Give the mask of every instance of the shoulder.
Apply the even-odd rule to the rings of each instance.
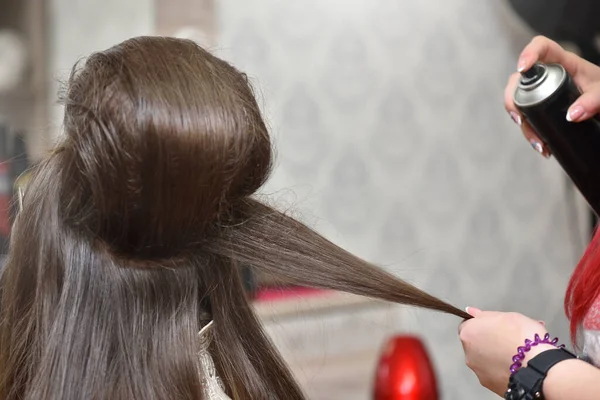
[[[600,331],[600,296],[593,304],[588,311],[583,321],[583,328],[587,330],[591,330]]]

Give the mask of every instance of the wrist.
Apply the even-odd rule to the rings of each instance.
[[[557,347],[553,345],[543,343],[531,348],[531,350],[525,353],[525,357],[523,361],[522,360],[523,367],[527,367],[529,361],[538,355],[546,351],[553,350],[557,349]]]
[[[537,332],[534,336],[533,340],[527,339],[524,341],[524,345],[517,348],[517,354],[514,355],[512,359],[513,363],[510,368],[511,375],[515,373],[524,365],[526,360],[530,361],[533,357],[553,348],[564,348],[564,345],[558,345],[558,338],[550,339],[549,333],[546,333],[542,338]]]
[[[560,362],[554,366],[549,370],[543,385],[543,392],[545,400],[582,398],[573,392],[574,388],[565,382],[573,383],[581,380],[589,382],[598,382],[597,373],[597,369],[588,363],[578,359],[573,359]],[[594,392],[587,389],[583,389],[590,394]],[[588,386],[574,384],[582,388]]]
[[[528,360],[527,368],[521,368],[510,377],[508,389],[505,394],[505,399],[514,400],[535,399],[542,398],[549,393],[553,393],[551,387],[556,379],[555,369],[559,375],[561,370],[560,365],[572,361],[578,361],[575,355],[562,347],[557,348],[543,349],[537,351],[538,354]],[[549,378],[547,383],[545,378]]]

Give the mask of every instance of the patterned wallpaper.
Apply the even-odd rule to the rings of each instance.
[[[80,0],[48,0],[47,10],[49,30],[47,41],[49,58],[48,63],[48,84],[50,88],[48,92],[50,108],[50,123],[48,127],[48,135],[50,139],[59,133],[62,120],[63,108],[55,104],[59,83],[67,78],[75,62],[93,52],[107,48],[133,36],[153,34],[155,29],[154,11],[153,0],[130,0],[126,1],[112,0],[94,1]]]
[[[216,21],[215,14],[215,0],[154,0],[155,13],[155,33],[159,35],[182,37],[193,40],[205,47],[210,46],[214,40],[215,28]]]
[[[574,215],[580,202],[554,161],[546,161],[531,150],[501,106],[506,77],[514,70],[518,53],[532,35],[500,2],[457,0],[404,1],[394,0],[314,0],[294,1],[272,0],[220,0],[216,11],[219,19],[218,52],[253,77],[278,145],[278,168],[266,191],[302,209],[307,219],[340,244],[457,305],[519,311],[545,320],[556,334],[567,337],[561,304],[566,282],[582,248],[582,235]],[[442,381],[444,399],[496,399],[482,388],[463,364],[462,351],[456,335],[458,319],[406,308],[397,322],[399,331],[417,331],[427,340]]]

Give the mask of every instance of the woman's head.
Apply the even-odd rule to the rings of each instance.
[[[209,321],[214,320],[214,339],[210,350],[229,394],[236,399],[302,399],[302,393],[260,325],[245,295],[238,268],[243,265],[292,283],[339,290],[447,312],[467,318],[467,314],[419,290],[339,248],[303,224],[252,197],[267,178],[271,167],[271,141],[245,74],[188,41],[167,38],[147,37],[132,39],[92,56],[72,73],[64,95],[64,133],[54,151],[33,170],[13,232],[7,265],[0,281],[0,399],[98,399],[203,399],[203,389],[197,354],[197,331]]]
[[[70,221],[111,246],[114,251],[148,257],[166,257],[187,249],[196,241],[205,237],[206,231],[231,205],[255,192],[267,178],[271,165],[271,145],[269,136],[246,76],[228,64],[188,41],[166,38],[144,37],[130,40],[106,51],[92,55],[81,68],[73,73],[65,97],[64,140],[61,147],[64,168],[62,172],[65,192],[71,194],[64,210]]]

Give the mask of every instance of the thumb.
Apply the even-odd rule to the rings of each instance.
[[[596,84],[578,98],[571,106],[567,112],[566,119],[571,122],[579,122],[588,119],[596,114],[600,111],[600,84]]]

